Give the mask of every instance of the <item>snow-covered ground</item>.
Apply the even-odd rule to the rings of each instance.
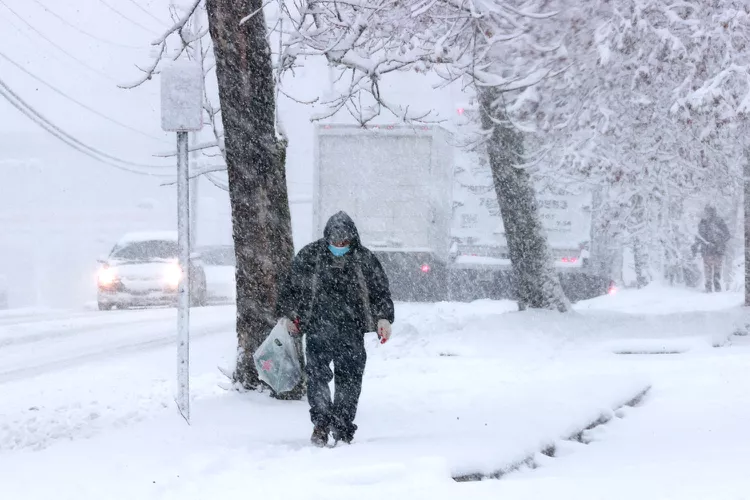
[[[66,314],[60,311],[19,311],[0,314],[0,498],[110,499],[317,498],[578,498],[748,498],[745,451],[750,417],[750,340],[732,335],[744,322],[740,294],[705,295],[691,291],[653,287],[579,303],[571,315],[535,311],[517,312],[510,302],[398,304],[393,340],[384,346],[368,338],[368,364],[357,422],[361,426],[353,445],[319,450],[307,444],[311,430],[305,402],[279,402],[264,394],[228,392],[221,387],[226,381],[217,368],[231,365],[234,353],[233,307],[194,309],[191,351],[192,426],[186,426],[172,403],[175,369],[174,310]],[[500,473],[525,461],[527,465],[497,481],[455,482],[453,476]],[[581,435],[586,444],[567,439],[604,416],[612,420]],[[636,407],[622,405],[649,387],[648,393]],[[554,446],[554,458],[539,453]]]

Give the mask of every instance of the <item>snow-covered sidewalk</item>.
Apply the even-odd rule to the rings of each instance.
[[[750,343],[737,338],[738,345],[708,353],[683,355],[679,358],[647,363],[654,386],[641,407],[622,411],[623,419],[616,419],[587,434],[592,441],[587,445],[569,442],[558,447],[558,458],[540,457],[540,468],[507,476],[506,480],[472,485],[470,496],[522,499],[554,498],[562,500],[597,499],[617,500],[648,499],[713,500],[750,499],[750,461],[747,456],[747,447],[750,442],[750,390]],[[635,360],[631,364],[646,364]]]
[[[194,402],[192,427],[185,426],[170,400],[174,362],[174,350],[165,348],[0,385],[0,498],[134,498],[227,499],[261,495],[270,498],[452,498],[458,494],[478,498],[537,498],[561,491],[573,498],[613,498],[604,481],[625,483],[616,493],[634,491],[647,498],[668,498],[633,487],[632,476],[640,473],[662,493],[672,491],[665,485],[685,469],[681,498],[702,490],[684,485],[701,480],[695,468],[705,464],[710,475],[741,459],[742,419],[750,420],[750,400],[742,394],[749,373],[750,347],[729,336],[742,321],[741,298],[730,293],[710,297],[686,291],[654,288],[579,304],[575,313],[515,312],[512,304],[503,302],[399,304],[393,341],[383,347],[368,339],[368,366],[357,422],[360,428],[353,445],[321,450],[309,446],[310,425],[305,402],[276,402],[263,394],[227,392],[218,387],[223,381],[216,367],[232,362],[234,343],[232,332],[198,339],[192,347]],[[589,446],[564,440],[641,392],[652,387],[641,406],[619,410],[613,420],[585,434],[594,441]],[[451,477],[469,474],[494,474],[530,457],[541,467],[508,475],[502,480],[457,484]],[[674,352],[657,356],[615,354],[625,352]],[[538,453],[554,443],[555,459]]]

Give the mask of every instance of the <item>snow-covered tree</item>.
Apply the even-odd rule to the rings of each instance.
[[[635,247],[641,284],[647,281],[650,267],[670,269],[682,266],[695,229],[688,216],[702,200],[728,199],[727,210],[738,201],[738,170],[743,152],[748,102],[748,5],[738,1],[682,2],[629,0],[571,1],[419,1],[336,2],[321,0],[296,3],[296,12],[286,11],[294,26],[289,32],[285,62],[290,65],[299,54],[323,54],[337,71],[343,92],[331,102],[331,113],[346,109],[365,123],[385,109],[404,119],[412,118],[409,108],[390,101],[381,91],[381,82],[396,70],[435,71],[449,81],[459,81],[472,88],[479,101],[489,151],[494,149],[492,168],[505,225],[517,234],[514,267],[530,304],[537,306],[556,303],[540,285],[549,282],[542,267],[544,248],[534,213],[526,170],[534,174],[602,187],[597,219],[613,241]],[[669,214],[681,217],[679,224]]]
[[[213,41],[224,132],[224,144],[233,221],[233,235],[237,260],[237,329],[239,345],[235,379],[246,388],[258,387],[259,382],[252,356],[275,324],[275,305],[279,284],[289,269],[294,252],[285,170],[286,141],[278,136],[276,130],[275,77],[261,0],[206,0],[210,32]]]
[[[629,225],[627,219],[614,212],[618,223],[628,234],[650,232],[645,238],[657,252],[665,252],[668,269],[685,261],[685,247],[690,244],[696,227],[689,227],[685,204],[692,202],[696,205],[717,200],[725,214],[735,214],[740,197],[739,170],[747,129],[746,116],[750,93],[748,78],[748,5],[744,2],[723,1],[686,3],[661,1],[646,2],[623,0],[611,3],[609,19],[599,30],[598,43],[609,75],[618,77],[609,83],[601,108],[618,118],[618,125],[610,128],[607,141],[608,156],[619,164],[614,169],[616,180],[627,179],[631,198],[640,200],[646,218]],[[664,214],[682,214],[679,224]]]
[[[559,16],[567,69],[556,78],[546,78],[533,88],[533,99],[528,99],[520,111],[515,106],[516,125],[532,132],[539,145],[537,156],[551,177],[600,186],[602,195],[596,208],[600,228],[622,245],[634,246],[641,283],[647,282],[650,267],[661,267],[669,272],[685,266],[696,225],[689,216],[694,207],[710,200],[728,200],[724,212],[733,214],[738,201],[738,170],[744,133],[747,96],[747,7],[738,2],[704,2],[694,4],[659,1],[603,1],[572,3]]]
[[[529,172],[519,167],[526,163],[524,131],[514,124],[512,108],[531,97],[535,85],[563,70],[566,65],[560,43],[555,8],[560,2],[553,1],[489,0],[485,1],[463,0],[392,0],[362,1],[300,0],[287,13],[293,27],[288,33],[283,64],[290,67],[299,55],[320,55],[328,59],[345,89],[330,102],[330,115],[345,109],[365,124],[385,110],[404,120],[421,118],[406,106],[392,101],[381,90],[381,81],[395,71],[434,71],[448,82],[460,81],[471,87],[478,98],[485,141],[508,243],[520,306],[567,310],[568,304],[552,266],[540,219]]]
[[[238,360],[234,375],[234,380],[246,389],[256,388],[260,384],[252,356],[275,324],[275,306],[278,285],[289,269],[294,251],[285,171],[286,139],[276,132],[276,72],[272,63],[262,0],[205,0],[209,28],[196,31],[188,29],[192,17],[202,6],[202,0],[193,0],[181,11],[175,10],[175,24],[153,43],[159,54],[150,65],[143,69],[143,77],[131,86],[143,83],[156,74],[165,57],[177,58],[193,54],[192,48],[210,32],[211,44],[198,55],[207,75],[213,68],[205,65],[207,52],[212,48],[219,96],[220,108],[213,107],[207,93],[204,105],[215,141],[196,145],[198,149],[218,148],[225,163],[232,214],[233,235],[236,261]],[[220,164],[192,174],[210,173],[225,168]],[[177,51],[173,54],[168,51],[169,41],[176,41]],[[222,185],[216,178],[211,177],[212,182]]]

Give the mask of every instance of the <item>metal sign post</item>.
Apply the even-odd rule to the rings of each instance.
[[[203,74],[200,65],[187,61],[177,61],[163,69],[161,75],[161,94],[162,130],[176,132],[177,138],[177,207],[179,264],[182,274],[178,290],[177,347],[177,390],[176,401],[178,409],[185,420],[190,424],[189,373],[189,318],[191,278],[190,253],[190,196],[189,191],[190,179],[188,149],[188,132],[201,130],[203,123],[202,109],[203,99]]]

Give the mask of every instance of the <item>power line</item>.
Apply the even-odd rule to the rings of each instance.
[[[100,162],[121,170],[142,175],[155,175],[148,173],[131,169],[107,161],[78,146],[74,143],[70,141],[65,137],[59,134],[42,121],[37,119],[26,111],[22,105],[15,101],[0,88],[0,94],[4,97],[17,109],[48,132],[72,148]]]
[[[50,51],[45,47],[41,47],[39,44],[38,39],[32,36],[29,31],[18,25],[11,16],[4,14],[0,10],[0,21],[14,28],[17,33],[29,40],[32,44],[36,44],[40,48],[37,50],[44,52],[43,57],[48,57],[66,66],[68,63],[60,58],[56,52]]]
[[[140,27],[142,30],[147,31],[154,35],[159,36],[160,34],[155,31],[145,27],[141,25],[141,24],[125,15],[121,12],[110,5],[104,0],[100,0],[98,1],[127,21],[136,26]]]
[[[15,16],[33,31],[49,43],[65,54],[69,57],[77,62],[91,71],[96,73],[111,82],[118,83],[108,75],[82,61],[61,47],[51,40],[27,21],[9,6],[8,6],[4,0],[0,0],[0,3]]]
[[[136,6],[138,9],[142,11],[150,17],[161,24],[165,21],[159,19],[146,9],[137,2],[134,0],[129,0],[132,4]]]
[[[101,151],[86,144],[72,136],[50,121],[26,102],[16,93],[0,78],[0,94],[12,105],[26,116],[36,123],[51,134],[74,149],[101,162],[119,169],[134,173],[164,177],[172,176],[169,174],[157,174],[150,172],[146,172],[122,166],[121,164],[130,165],[137,167],[154,168],[164,168],[168,166],[164,165],[148,165],[132,162],[115,157]]]
[[[44,85],[63,97],[69,100],[100,117],[138,134],[164,143],[164,139],[144,132],[128,125],[120,122],[94,109],[70,96],[32,73],[0,51],[0,56],[7,61],[15,66],[21,71]]]
[[[122,44],[104,39],[97,36],[84,30],[70,22],[49,8],[38,0],[31,0],[38,5],[48,13],[56,18],[66,25],[79,32],[87,36],[100,42],[118,47],[130,49],[144,49],[144,46],[138,46]]]

